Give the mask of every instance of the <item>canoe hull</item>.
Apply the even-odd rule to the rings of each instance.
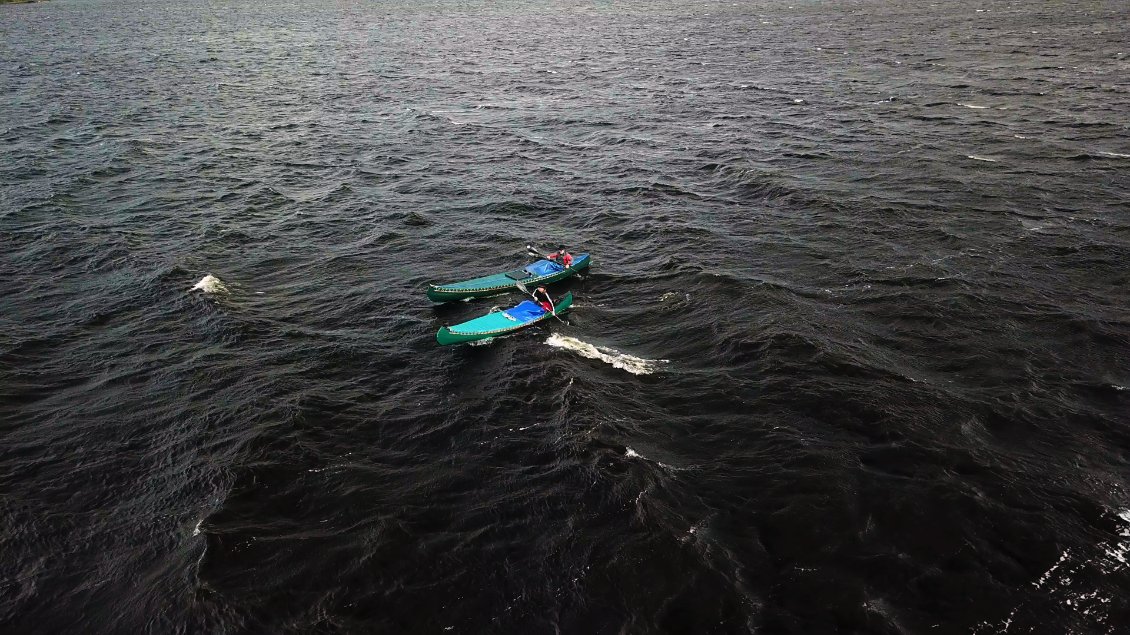
[[[467,343],[507,335],[517,331],[554,318],[552,313],[547,312],[540,317],[529,321],[511,325],[501,322],[494,324],[485,321],[491,314],[457,325],[441,327],[437,333],[436,340],[441,345],[451,345]],[[569,310],[573,301],[572,293],[568,293],[555,304],[555,310],[558,316]],[[478,321],[482,326],[473,326]]]
[[[498,295],[516,289],[516,281],[505,274],[497,274],[460,282],[438,285],[429,285],[427,292],[428,298],[437,303]],[[579,254],[570,268],[550,274],[525,278],[521,282],[528,287],[553,283],[570,277],[589,268],[591,261],[590,254]]]

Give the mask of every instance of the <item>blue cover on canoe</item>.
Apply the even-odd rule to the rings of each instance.
[[[554,262],[546,260],[540,260],[526,267],[526,271],[530,272],[535,276],[542,276],[562,271],[564,267]]]
[[[526,300],[515,307],[505,311],[506,314],[514,318],[519,322],[524,323],[542,316],[547,312],[538,305],[530,300]]]

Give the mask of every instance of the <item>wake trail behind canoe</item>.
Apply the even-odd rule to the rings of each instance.
[[[546,344],[555,347],[570,350],[584,357],[603,361],[615,367],[637,375],[652,374],[663,365],[669,363],[669,360],[641,358],[606,347],[598,347],[573,337],[557,334],[553,334],[546,340]]]

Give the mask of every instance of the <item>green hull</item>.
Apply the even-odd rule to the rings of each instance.
[[[501,273],[454,283],[428,286],[427,297],[435,302],[443,302],[498,295],[516,289],[516,280],[505,273]],[[591,263],[590,254],[578,254],[570,268],[542,276],[533,276],[520,280],[524,285],[530,288],[560,281],[587,269]]]
[[[437,342],[441,345],[452,345],[488,339],[505,335],[547,320],[553,320],[553,313],[546,313],[540,317],[525,322],[517,323],[507,319],[501,312],[494,312],[457,325],[441,327],[436,336]],[[573,301],[572,293],[568,293],[555,304],[555,312],[560,315],[569,309]]]

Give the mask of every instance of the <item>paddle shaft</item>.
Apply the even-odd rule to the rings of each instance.
[[[538,300],[536,295],[528,290],[528,289],[524,284],[519,281],[515,281],[516,286],[521,290],[530,295],[537,302]],[[556,314],[554,303],[551,297],[550,298],[547,291],[546,296],[549,302],[551,308],[550,311],[553,316],[564,324],[566,323]]]
[[[537,257],[541,259],[545,259],[557,262],[555,258],[550,258],[549,255],[543,255],[540,249],[530,245],[526,245],[529,254]],[[571,265],[566,265],[562,262],[558,262],[559,265],[567,269],[571,268]]]

